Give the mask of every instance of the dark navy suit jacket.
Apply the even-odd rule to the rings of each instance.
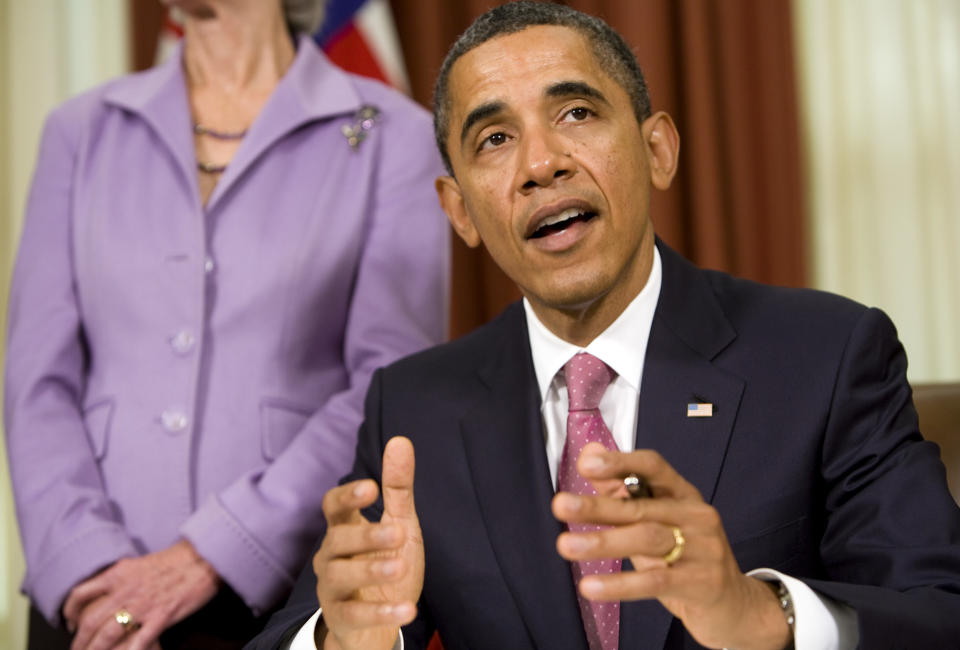
[[[814,589],[857,609],[863,648],[960,648],[960,511],[949,495],[936,444],[922,440],[905,373],[907,361],[892,324],[882,312],[821,292],[768,287],[693,267],[658,241],[663,263],[663,284],[650,335],[641,385],[636,448],[655,448],[717,508],[742,571],[767,566],[807,581]],[[402,360],[376,374],[369,390],[354,472],[348,479],[380,476],[380,457],[386,441],[396,434],[410,437],[416,449],[415,498],[424,536],[426,568],[419,618],[404,630],[406,648],[422,649],[436,626],[447,649],[587,649],[569,566],[554,549],[561,526],[549,512],[553,490],[544,451],[544,436],[523,308],[515,303],[495,321],[461,339]],[[625,602],[621,609],[621,649],[698,647],[678,622],[656,601]],[[314,574],[307,566],[289,602],[251,647],[270,648],[293,633],[317,607]],[[685,405],[693,400],[714,403],[713,418],[687,418]],[[378,503],[367,516],[379,519]]]

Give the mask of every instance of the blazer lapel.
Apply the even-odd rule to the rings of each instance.
[[[206,212],[211,212],[224,195],[267,150],[289,133],[312,121],[352,115],[361,107],[362,102],[348,75],[331,64],[309,37],[301,36],[295,59],[268,99],[215,188],[206,205]],[[182,63],[183,47],[181,43],[166,62],[157,68],[128,78],[108,90],[105,100],[138,115],[147,122],[175,160],[188,189],[200,205],[196,179],[196,159],[194,151],[190,109]]]
[[[556,551],[555,544],[562,525],[551,515],[550,503],[554,493],[546,460],[540,406],[522,307],[516,303],[505,317],[504,332],[499,349],[478,372],[487,393],[461,422],[461,431],[473,483],[489,538],[503,574],[537,648],[566,648],[586,650],[587,646],[569,565]]]
[[[289,133],[310,122],[342,115],[351,115],[359,109],[362,102],[347,74],[337,68],[328,61],[313,41],[308,36],[300,36],[296,58],[260,112],[207,202],[206,211],[211,212],[226,193],[265,152]],[[342,146],[348,146],[345,138]]]
[[[103,96],[105,102],[122,108],[138,116],[149,125],[157,139],[166,149],[177,168],[185,187],[199,207],[199,197],[197,186],[190,110],[182,64],[182,44],[181,42],[163,65],[126,78],[110,87]]]
[[[655,449],[687,480],[697,487],[706,501],[711,502],[744,387],[742,380],[715,366],[711,361],[734,340],[736,334],[724,315],[702,272],[691,265],[658,241],[663,267],[663,281],[646,354],[640,394],[636,448]],[[673,616],[655,601],[623,603],[621,611],[621,637],[640,647],[662,648]],[[694,402],[713,404],[712,417],[688,417],[687,405]]]

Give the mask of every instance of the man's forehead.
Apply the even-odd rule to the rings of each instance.
[[[455,62],[450,71],[450,104],[455,121],[461,122],[467,114],[478,106],[495,102],[508,105],[518,98],[549,97],[551,88],[562,82],[577,81],[593,87],[603,86],[605,76],[587,39],[574,29],[561,26],[546,25],[527,28],[521,31],[494,37],[466,53]]]

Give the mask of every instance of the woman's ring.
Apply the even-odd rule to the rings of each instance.
[[[671,566],[680,559],[683,554],[685,546],[685,539],[679,527],[673,527],[672,531],[674,539],[674,546],[663,558],[667,566]]]
[[[115,613],[114,618],[117,623],[127,632],[137,629],[139,625],[135,620],[130,612],[125,609],[120,609]]]

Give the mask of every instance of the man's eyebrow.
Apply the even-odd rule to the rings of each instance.
[[[460,139],[461,146],[465,140],[469,131],[475,123],[501,112],[505,109],[505,103],[498,101],[493,101],[482,104],[471,111],[466,117],[461,130]]]
[[[592,98],[609,105],[609,103],[605,96],[597,89],[587,83],[580,81],[563,81],[550,85],[543,93],[548,97],[559,98],[579,95]]]
[[[561,81],[550,85],[544,92],[544,96],[558,98],[573,96],[582,96],[592,98],[609,105],[608,99],[597,89],[583,81]],[[490,101],[475,108],[466,116],[461,131],[460,138],[461,146],[466,139],[469,131],[477,122],[497,114],[505,110],[506,106],[502,101]]]

